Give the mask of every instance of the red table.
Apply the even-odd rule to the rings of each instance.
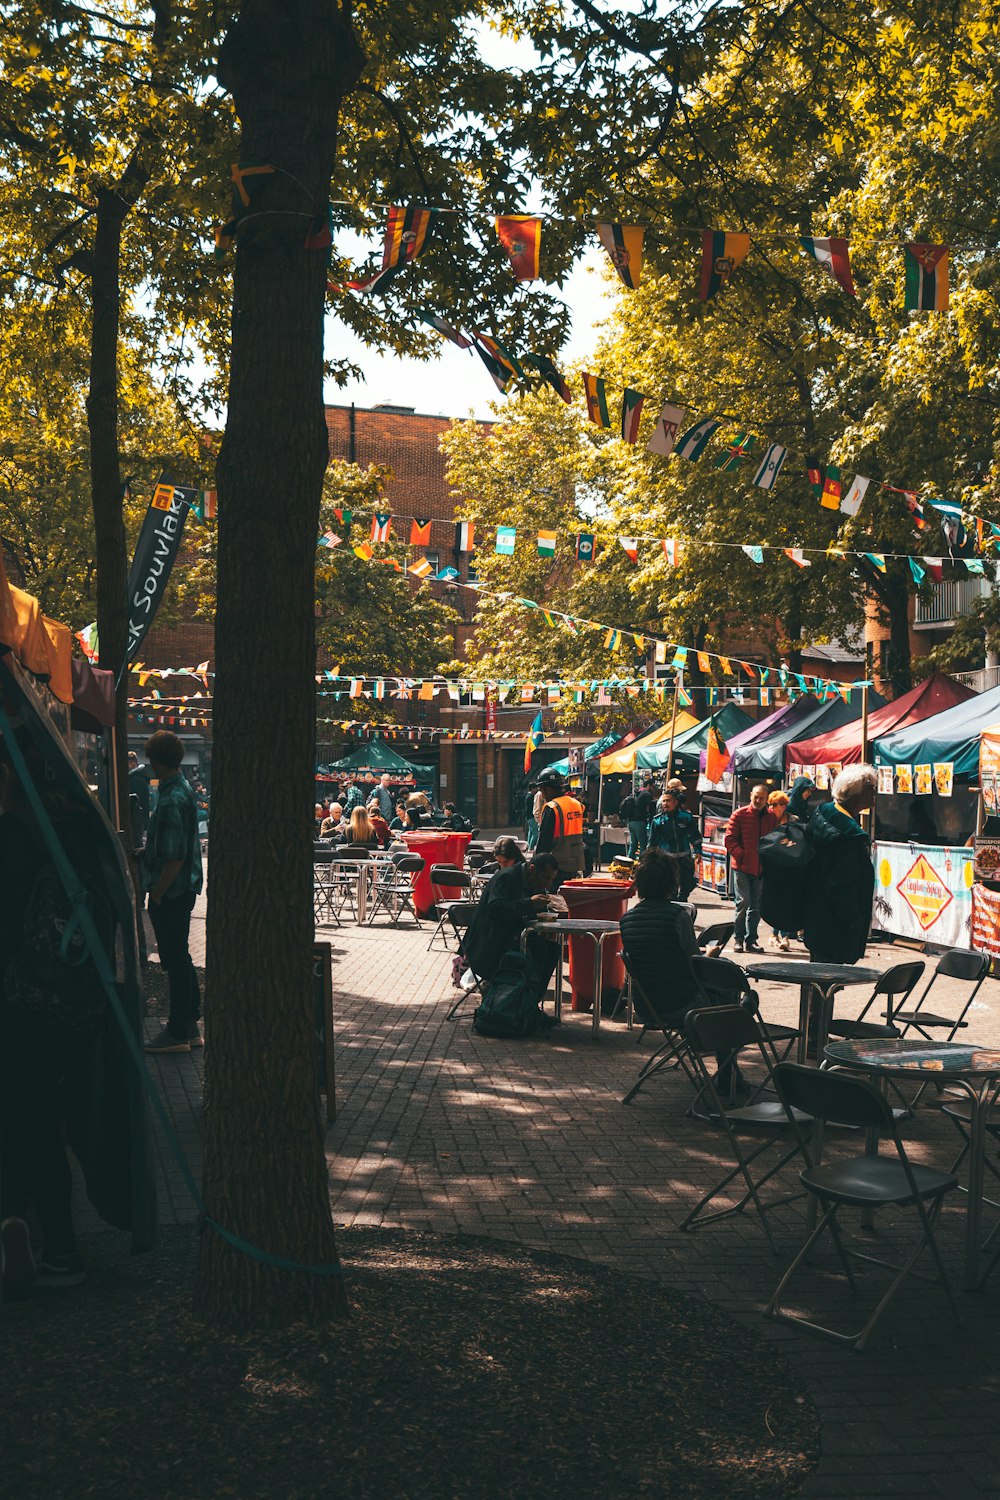
[[[627,910],[631,883],[600,877],[564,881],[559,887],[559,893],[567,901],[570,919],[590,919],[618,922]],[[569,934],[569,968],[572,997],[572,1011],[591,1010],[594,1000],[594,956],[592,940],[583,934]],[[625,969],[618,950],[609,953],[603,968],[601,992],[616,997],[625,982]]]
[[[414,831],[405,831],[400,835],[409,849],[424,859],[424,868],[413,877],[414,900],[418,915],[424,917],[430,915],[435,902],[430,876],[431,866],[437,864],[453,865],[463,870],[466,850],[472,834],[427,828]]]

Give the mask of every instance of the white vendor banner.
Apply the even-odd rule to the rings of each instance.
[[[946,947],[969,947],[973,877],[972,849],[879,841],[875,846],[874,855],[876,874],[873,927],[892,935],[921,940]]]

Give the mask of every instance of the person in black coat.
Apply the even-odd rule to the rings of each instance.
[[[637,1017],[644,1022],[655,1020],[644,1003],[644,996],[661,1019],[680,1022],[688,1010],[705,1003],[690,967],[690,958],[700,952],[688,906],[678,902],[679,872],[677,859],[666,853],[651,848],[637,865],[635,881],[639,902],[625,912],[620,923],[623,950],[637,985],[634,1001]]]
[[[481,897],[461,945],[461,952],[475,975],[483,981],[493,978],[504,954],[518,949],[522,930],[548,908],[548,895],[558,874],[558,865],[552,855],[539,855],[531,860],[500,869],[491,879]],[[533,961],[546,988],[554,970],[558,951],[557,943],[533,932],[528,938],[526,951]]]
[[[813,850],[813,859],[806,868],[804,939],[813,962],[853,964],[864,956],[871,923],[875,880],[870,838],[857,821],[860,814],[874,805],[877,776],[874,767],[862,764],[845,767],[833,783],[833,801],[816,809],[805,831]]]

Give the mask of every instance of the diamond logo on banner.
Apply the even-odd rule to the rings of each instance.
[[[955,899],[925,856],[921,853],[909,870],[897,884],[897,890],[915,915],[922,929],[926,930],[933,926],[944,910]]]

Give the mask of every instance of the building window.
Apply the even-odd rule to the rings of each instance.
[[[437,574],[440,570],[440,554],[436,551],[426,550],[424,553],[425,560],[430,564],[434,574]]]

